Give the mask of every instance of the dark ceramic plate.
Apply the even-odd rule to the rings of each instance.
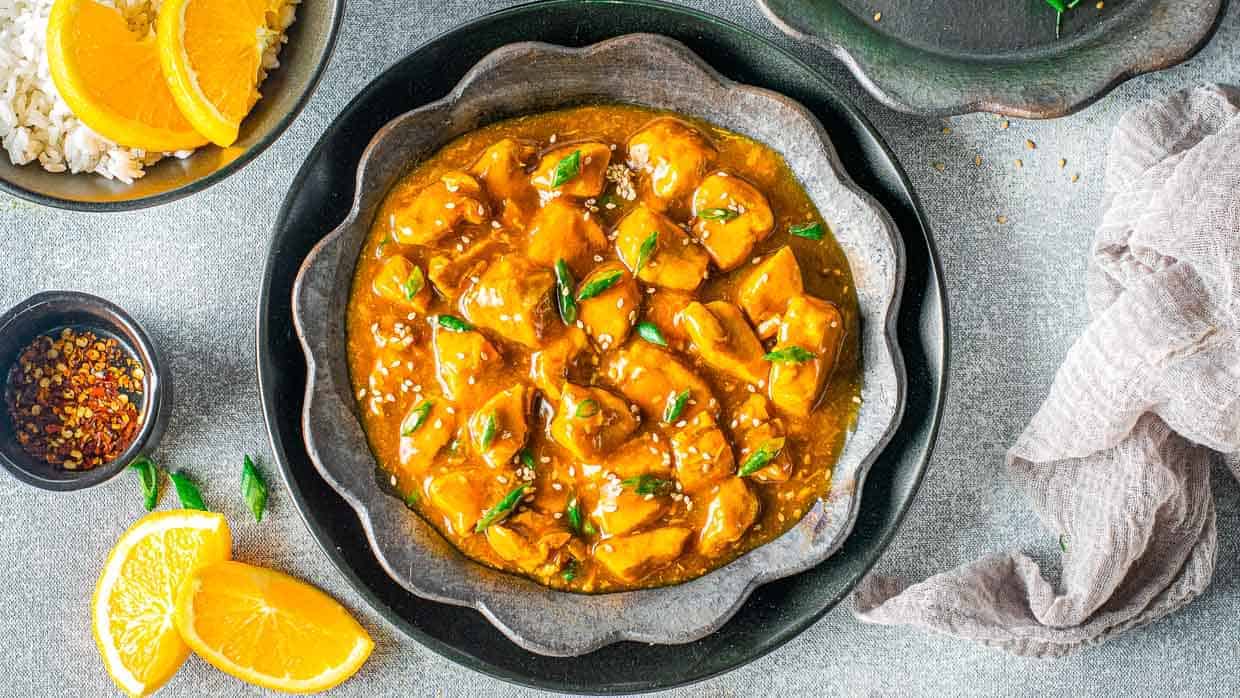
[[[570,692],[625,693],[660,689],[701,680],[753,660],[792,638],[840,601],[878,557],[894,533],[921,480],[939,422],[946,369],[946,317],[938,260],[902,171],[864,118],[811,69],[757,36],[722,21],[682,9],[649,2],[581,2],[560,0],[512,9],[484,17],[430,42],[395,64],[357,96],[328,129],[293,182],[273,234],[258,316],[258,367],[264,411],[277,463],[308,528],[351,584],[398,629],[446,657],[481,672],[519,684]],[[320,475],[305,450],[301,422],[306,374],[300,346],[293,331],[290,304],[294,277],[312,247],[349,214],[357,164],[371,136],[393,117],[444,96],[473,64],[500,45],[529,40],[580,46],[630,32],[660,33],[681,41],[728,78],[780,92],[805,105],[825,125],[850,176],[891,213],[907,251],[907,273],[898,322],[900,346],[908,371],[907,408],[899,429],[869,473],[853,535],[828,562],[800,574],[759,587],[730,622],[709,636],[681,645],[615,644],[576,658],[558,658],[535,655],[510,642],[477,611],[418,599],[389,578],[367,544],[365,533],[353,510]]]
[[[1166,68],[1189,58],[1206,43],[1216,27],[1226,0],[1107,0],[1099,10],[1096,0],[1083,0],[1063,17],[1061,36],[1056,37],[1056,13],[1045,0],[756,0],[768,16],[783,32],[826,48],[844,62],[875,97],[897,110],[942,116],[983,110],[1030,118],[1056,118],[1086,106],[1123,81],[1138,74]]]

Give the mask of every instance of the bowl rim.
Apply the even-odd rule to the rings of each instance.
[[[165,374],[165,364],[159,351],[141,325],[115,303],[94,295],[78,291],[52,290],[38,293],[18,303],[0,317],[0,333],[16,322],[34,316],[33,324],[38,327],[36,335],[43,335],[56,328],[58,324],[44,322],[46,313],[58,306],[84,310],[100,317],[98,321],[83,324],[91,328],[121,335],[143,368],[143,424],[128,447],[114,460],[87,470],[75,471],[74,476],[63,479],[51,479],[32,472],[0,450],[0,465],[21,482],[49,491],[72,491],[88,488],[109,481],[157,444],[167,419],[166,406],[169,382]],[[7,384],[7,374],[10,364],[0,365],[0,383]]]
[[[896,333],[905,262],[902,240],[886,209],[849,177],[822,123],[802,104],[773,90],[751,86],[722,75],[681,43],[658,34],[630,33],[581,47],[569,47],[541,42],[515,42],[496,49],[480,60],[445,97],[397,116],[379,129],[364,151],[356,173],[354,198],[347,218],[319,242],[306,258],[293,288],[293,320],[308,366],[303,432],[313,462],[327,481],[352,505],[362,522],[371,548],[394,581],[420,596],[477,609],[504,634],[527,650],[555,656],[575,656],[618,641],[677,643],[693,641],[712,632],[732,617],[757,586],[803,571],[824,561],[844,543],[856,520],[865,476],[899,425],[904,408],[907,379]],[[524,52],[573,57],[624,49],[634,44],[656,47],[714,83],[714,89],[777,102],[807,128],[815,140],[828,188],[842,204],[863,211],[870,239],[881,241],[880,268],[870,309],[862,302],[862,339],[876,373],[863,385],[864,407],[875,399],[866,429],[853,429],[839,462],[851,465],[832,469],[837,491],[784,535],[703,576],[676,586],[730,582],[721,602],[696,620],[673,631],[658,623],[637,621],[601,628],[587,638],[579,634],[570,641],[534,627],[527,617],[501,601],[506,596],[485,588],[486,579],[457,587],[399,571],[392,546],[384,543],[378,528],[391,506],[363,473],[342,471],[338,464],[351,456],[346,453],[319,454],[339,448],[338,439],[315,442],[312,426],[324,409],[328,415],[347,413],[356,422],[352,401],[344,401],[330,385],[332,355],[319,356],[316,350],[325,340],[323,322],[307,319],[306,308],[332,307],[331,297],[321,297],[305,279],[335,273],[342,264],[352,270],[357,260],[342,261],[332,253],[346,232],[357,226],[368,184],[373,178],[369,166],[379,144],[405,122],[424,116],[443,117],[437,110],[453,111],[466,93],[512,54]],[[660,593],[662,588],[615,592],[614,596]],[[755,567],[758,557],[770,557],[774,567]],[[793,554],[798,545],[810,547],[799,556]],[[392,183],[387,181],[379,195],[380,202]],[[330,272],[314,268],[324,262]],[[793,532],[806,537],[794,542]],[[609,101],[625,101],[613,95]]]
[[[32,203],[62,210],[91,213],[103,213],[133,211],[164,205],[207,189],[239,171],[255,159],[279,139],[301,113],[315,92],[334,54],[346,9],[347,0],[331,0],[332,15],[326,40],[316,59],[316,64],[304,89],[289,109],[266,134],[235,159],[205,176],[195,179],[175,188],[139,198],[108,201],[84,201],[54,196],[33,191],[0,177],[0,190],[19,199]],[[38,166],[32,162],[18,167]],[[204,148],[217,147],[208,143]]]

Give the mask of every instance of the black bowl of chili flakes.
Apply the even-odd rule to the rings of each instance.
[[[89,487],[109,480],[157,443],[166,423],[167,411],[161,409],[168,391],[159,355],[143,330],[126,312],[108,301],[82,292],[52,291],[34,295],[0,316],[0,375],[4,380],[4,404],[0,412],[0,464],[23,482],[44,489],[62,491]]]

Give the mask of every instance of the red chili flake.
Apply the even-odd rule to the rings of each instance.
[[[137,405],[142,401],[144,373],[138,361],[115,338],[101,338],[92,332],[64,328],[56,337],[45,335],[38,337],[23,350],[9,372],[5,396],[19,445],[33,457],[68,470],[90,469],[116,460],[132,442],[143,421]]]

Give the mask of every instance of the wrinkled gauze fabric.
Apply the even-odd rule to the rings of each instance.
[[[1049,584],[1031,558],[1017,552],[995,555],[913,585],[882,577],[867,577],[854,595],[857,616],[867,622],[910,625],[950,634],[1025,655],[1057,657],[1171,613],[1206,589],[1215,570],[1216,538],[1214,504],[1208,479],[1215,452],[1235,453],[1240,445],[1240,134],[1240,92],[1223,87],[1201,87],[1132,109],[1121,121],[1108,148],[1104,218],[1097,230],[1088,272],[1089,325],[1069,351],[1046,400],[1008,454],[1008,469],[1049,531],[1064,536],[1063,572],[1058,589]]]

